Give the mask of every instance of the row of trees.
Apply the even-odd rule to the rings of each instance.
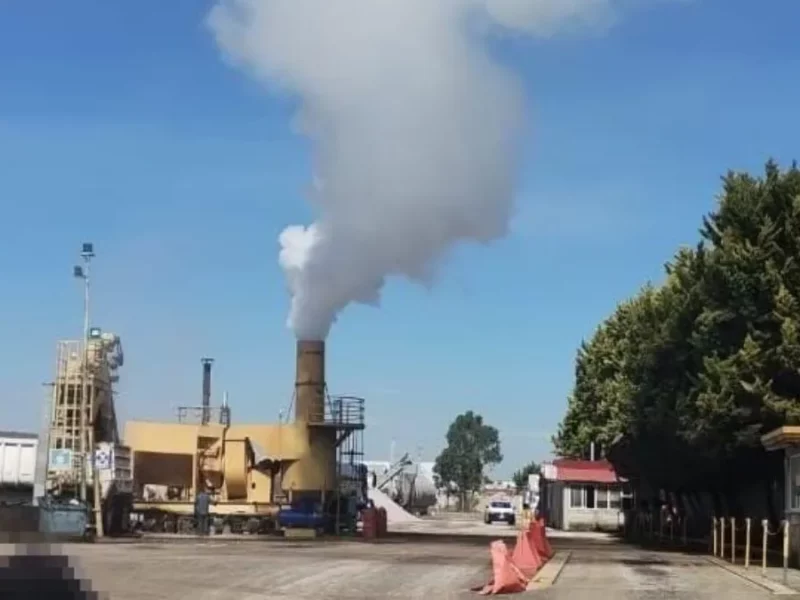
[[[647,284],[633,297],[621,304],[577,350],[574,389],[553,444],[562,456],[580,456],[592,441],[603,446],[620,474],[656,489],[707,491],[716,496],[727,495],[745,480],[770,482],[780,471],[781,457],[763,452],[759,436],[776,426],[800,422],[800,176],[796,164],[786,171],[769,161],[762,177],[730,172],[725,178],[717,209],[703,219],[697,247],[681,249],[666,266],[666,280],[659,286]]]

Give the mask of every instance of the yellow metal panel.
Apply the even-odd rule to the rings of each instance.
[[[248,499],[248,485],[247,456],[245,440],[226,440],[224,446],[224,477],[226,494],[225,495],[228,501]]]
[[[307,452],[297,460],[287,466],[283,480],[283,488],[287,491],[333,490],[335,486],[336,464],[335,441],[335,432],[328,430],[313,430],[308,432],[310,444]]]
[[[173,454],[194,454],[197,448],[198,426],[189,424],[146,422],[131,421],[126,424],[124,432],[125,445],[129,446],[133,451],[139,450],[156,453]]]
[[[290,423],[286,424],[249,424],[233,425],[228,429],[226,437],[236,439],[250,438],[270,458],[277,460],[296,460],[308,453],[309,445],[307,426],[303,423]]]
[[[251,470],[250,475],[250,486],[248,490],[248,501],[262,504],[266,504],[272,502],[272,479],[268,474],[255,470]]]

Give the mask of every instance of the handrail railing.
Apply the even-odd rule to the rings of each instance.
[[[177,408],[178,422],[184,424],[198,424],[202,423],[204,410],[207,411],[209,417],[208,422],[210,424],[229,426],[229,409],[224,406],[209,407],[205,409],[201,406],[185,406]]]
[[[312,411],[309,415],[309,423],[321,425],[338,425],[344,427],[360,427],[364,426],[365,420],[365,411],[364,406],[365,402],[363,398],[352,396],[330,396],[322,407],[322,410]]]

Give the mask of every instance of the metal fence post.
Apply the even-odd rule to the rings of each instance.
[[[719,556],[724,559],[725,555],[725,518],[721,516],[720,521],[720,552]]]
[[[788,519],[783,522],[783,581],[784,585],[787,585],[788,579],[788,571],[789,549],[789,523]]]
[[[735,535],[736,534],[735,517],[731,517],[731,563],[735,565],[736,538]]]
[[[767,555],[768,537],[768,533],[769,521],[765,518],[762,522],[762,528],[763,532],[762,537],[762,576],[766,578],[767,570]]]
[[[746,530],[745,557],[745,561],[744,565],[745,569],[749,569],[750,559],[751,533],[751,518],[745,518]]]
[[[712,517],[712,538],[713,556],[718,556],[718,547],[717,526],[717,521],[716,517]]]

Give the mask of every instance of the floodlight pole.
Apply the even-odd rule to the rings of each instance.
[[[85,502],[87,498],[86,489],[86,474],[88,466],[87,458],[89,453],[93,453],[93,448],[87,448],[87,442],[86,438],[87,428],[86,412],[88,405],[89,386],[88,382],[89,374],[89,333],[90,311],[90,266],[91,260],[94,256],[93,245],[89,243],[83,243],[81,255],[84,265],[75,269],[75,275],[83,280],[84,284],[83,326],[82,349],[82,389],[80,397],[80,418],[79,422],[80,440],[79,446],[81,457],[80,463],[81,467],[79,480],[80,484],[79,495],[81,501]]]

